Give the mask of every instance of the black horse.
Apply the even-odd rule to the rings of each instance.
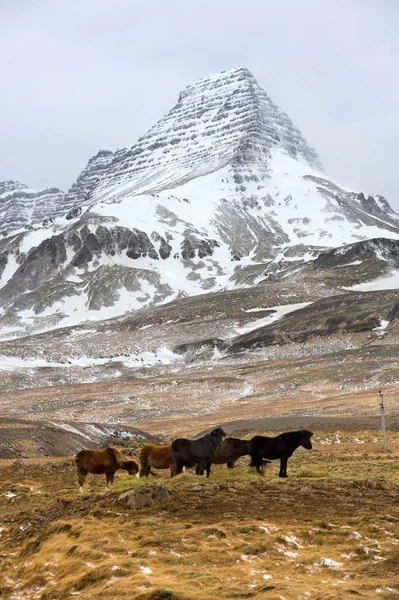
[[[251,458],[250,467],[255,467],[260,474],[264,474],[261,468],[264,463],[263,459],[267,459],[271,460],[280,459],[280,468],[279,477],[287,477],[287,463],[288,459],[299,446],[302,446],[308,450],[312,449],[312,444],[310,440],[313,434],[310,430],[299,430],[283,433],[275,437],[255,436],[250,440],[249,451]]]
[[[216,449],[222,444],[223,438],[226,434],[220,426],[209,433],[198,439],[194,440],[183,438],[179,438],[173,441],[171,445],[171,451],[175,466],[175,475],[181,474],[184,466],[189,467],[196,466],[196,474],[203,475],[205,469],[209,478],[211,462],[215,455]]]

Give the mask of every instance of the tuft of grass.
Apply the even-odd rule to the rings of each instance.
[[[58,534],[66,533],[72,537],[79,537],[80,533],[78,530],[72,531],[72,525],[68,523],[58,523],[54,525],[49,527],[48,527],[35,539],[29,541],[26,545],[21,551],[21,557],[24,557],[30,554],[38,551],[44,541],[48,539],[52,536]]]
[[[112,575],[112,570],[108,567],[100,567],[98,568],[94,568],[87,572],[74,583],[72,587],[76,590],[80,591],[90,586],[106,579],[109,579]]]
[[[137,596],[137,600],[185,600],[181,595],[170,590],[166,589],[158,589],[148,593]]]
[[[202,531],[202,533],[208,536],[215,536],[221,539],[226,538],[226,534],[223,530],[216,528],[207,528]]]
[[[10,487],[10,491],[18,496],[27,494],[30,490],[30,488],[22,485],[14,485]]]
[[[244,526],[246,527],[240,527],[238,528],[238,532],[242,534],[249,534],[253,533],[256,529],[254,527],[248,526]]]
[[[242,548],[242,554],[249,555],[258,555],[266,552],[267,548],[264,544],[257,544],[259,545],[254,545],[246,546]]]
[[[70,546],[66,552],[67,556],[69,556],[76,552],[76,551],[79,547],[79,546],[75,544],[71,546]]]
[[[14,591],[14,588],[11,587],[6,585],[0,585],[0,598],[9,598]]]

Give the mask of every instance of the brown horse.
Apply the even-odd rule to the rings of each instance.
[[[235,463],[240,457],[245,456],[249,454],[249,446],[250,442],[247,440],[242,440],[237,438],[233,438],[229,437],[224,440],[221,445],[216,449],[214,458],[212,460],[212,464],[223,464],[227,463],[227,468],[233,468]]]
[[[118,469],[122,469],[128,471],[129,475],[137,474],[139,470],[139,466],[135,460],[129,458],[116,448],[108,447],[102,450],[82,450],[75,455],[75,462],[78,476],[79,488],[79,492],[84,492],[86,477],[88,473],[95,474],[105,474],[107,488],[113,483],[115,473]]]
[[[170,469],[170,476],[173,477],[175,473],[175,468],[170,445],[156,445],[148,444],[141,449],[139,455],[140,467],[140,471],[139,473],[140,477],[146,476],[147,478],[149,474],[155,475],[151,470],[151,466],[157,469]]]

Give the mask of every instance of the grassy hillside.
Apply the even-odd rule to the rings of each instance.
[[[0,598],[53,600],[75,597],[83,599],[202,600],[213,598],[306,599],[399,598],[399,468],[399,433],[389,432],[390,453],[382,453],[377,431],[319,432],[315,433],[314,451],[298,450],[288,463],[288,480],[278,479],[278,462],[269,466],[263,479],[247,468],[247,457],[231,472],[223,466],[215,467],[209,480],[187,473],[170,481],[164,471],[148,482],[120,473],[112,490],[105,492],[103,476],[89,476],[90,495],[78,496],[72,459],[26,459],[0,462],[0,507],[2,554]],[[155,482],[166,484],[171,496],[171,503],[154,509],[129,510],[118,501],[123,489]]]

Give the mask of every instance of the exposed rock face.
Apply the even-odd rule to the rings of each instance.
[[[0,183],[0,215],[1,229],[2,233],[11,232],[29,226],[40,225],[64,214],[64,193],[60,190],[56,188],[52,188],[36,191],[30,189],[25,185],[15,181],[5,181]]]
[[[196,257],[203,258],[207,256],[212,256],[214,247],[219,247],[220,244],[215,240],[199,240],[192,236],[190,236],[185,238],[181,245],[181,254],[183,259],[191,259]]]
[[[388,262],[399,268],[399,240],[395,240],[383,238],[378,238],[369,240],[334,249],[321,253],[313,263],[313,268],[324,267],[329,267],[348,264],[358,260],[363,260],[374,257]]]
[[[168,257],[168,243],[158,235],[156,240],[159,244],[159,254],[146,233],[136,229],[132,230],[122,227],[107,227],[101,224],[94,228],[91,222],[80,227],[76,226],[71,230],[46,239],[30,252],[12,277],[0,291],[0,302],[11,311],[33,309],[36,314],[51,306],[51,302],[60,301],[71,296],[84,294],[84,302],[89,310],[100,310],[104,306],[112,306],[119,298],[119,289],[123,288],[128,291],[139,293],[140,301],[144,305],[163,300],[167,296],[172,293],[172,289],[161,282],[158,274],[138,268],[135,264],[138,259],[143,258],[158,260]],[[153,296],[143,292],[140,281],[145,281],[154,288]],[[7,253],[0,255],[0,270],[7,267]],[[54,288],[49,296],[49,285]],[[118,264],[117,260],[124,262],[125,266]]]
[[[165,486],[158,484],[153,484],[143,487],[141,486],[130,490],[124,493],[119,496],[119,502],[128,507],[129,508],[136,509],[151,508],[155,506],[161,506],[170,502],[170,496],[168,491]]]

